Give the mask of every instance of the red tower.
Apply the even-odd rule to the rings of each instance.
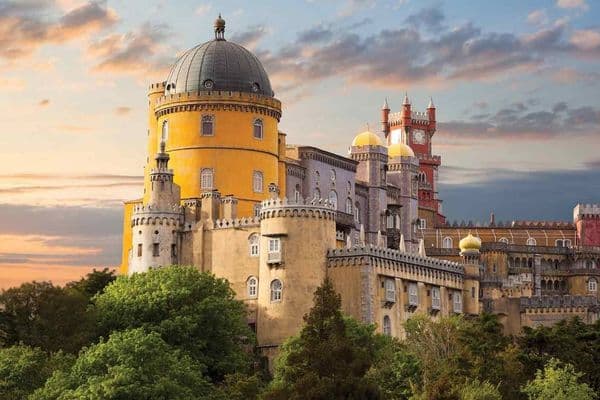
[[[420,163],[419,186],[419,216],[426,226],[437,226],[445,224],[445,217],[442,213],[442,200],[438,198],[437,184],[438,176],[438,169],[441,164],[441,156],[432,154],[432,139],[436,129],[436,110],[432,100],[430,102],[425,112],[412,111],[411,104],[406,94],[400,112],[389,113],[389,108],[386,101],[382,110],[382,126],[388,145],[400,142],[407,144],[412,148]]]

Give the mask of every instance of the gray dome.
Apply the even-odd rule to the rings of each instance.
[[[172,68],[166,81],[165,94],[205,91],[231,91],[257,93],[272,97],[274,96],[268,76],[257,57],[240,45],[225,40],[221,37],[197,46],[185,52],[177,61]]]

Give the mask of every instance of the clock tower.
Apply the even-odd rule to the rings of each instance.
[[[419,184],[419,225],[423,228],[438,226],[445,224],[445,217],[442,213],[442,200],[438,198],[437,184],[438,176],[438,169],[441,163],[441,156],[432,154],[432,139],[436,129],[436,110],[432,100],[430,102],[425,112],[412,111],[409,97],[405,95],[401,111],[391,114],[386,100],[382,112],[382,126],[388,146],[397,143],[404,143],[410,146],[419,160],[419,172],[418,176]]]

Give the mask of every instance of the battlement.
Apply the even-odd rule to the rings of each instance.
[[[427,112],[411,111],[411,118],[414,120],[423,120],[429,122],[429,116]]]
[[[183,224],[183,216],[179,214],[162,214],[160,215],[138,216],[132,217],[131,223],[131,227],[145,225],[164,225],[177,227]]]
[[[301,199],[299,202],[291,201],[286,198],[277,198],[263,201],[261,204],[260,219],[283,217],[309,217],[334,220],[336,215],[335,206],[326,199],[317,199],[307,200]]]
[[[573,220],[576,221],[583,218],[600,218],[600,204],[578,204],[574,207],[573,214]]]
[[[147,205],[140,204],[133,207],[133,214],[179,214],[183,212],[183,207],[179,205],[173,205],[169,208],[161,208],[153,207],[151,204]]]
[[[213,228],[214,229],[239,228],[240,227],[252,227],[260,225],[260,217],[248,217],[250,218],[227,219],[223,219],[214,221]]]
[[[541,309],[559,309],[588,308],[597,308],[599,304],[598,299],[592,296],[581,296],[557,295],[555,296],[523,297],[520,298],[520,307],[521,311]]]
[[[149,91],[162,90],[164,90],[166,86],[166,82],[164,80],[163,82],[153,83],[149,85]]]
[[[327,256],[330,261],[347,258],[354,259],[363,259],[366,257],[371,257],[377,260],[388,261],[405,265],[410,265],[428,268],[434,270],[443,271],[464,276],[464,269],[462,264],[430,257],[424,257],[417,254],[408,253],[397,250],[369,245],[357,246],[350,248],[328,249]]]

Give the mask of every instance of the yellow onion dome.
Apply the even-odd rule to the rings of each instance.
[[[461,252],[472,251],[479,251],[481,247],[481,242],[480,238],[473,236],[470,232],[467,236],[460,240],[459,245]]]
[[[388,148],[388,155],[390,158],[394,158],[402,156],[403,157],[413,157],[415,156],[414,152],[411,148],[411,147],[403,143],[397,143],[390,145]]]
[[[367,131],[358,134],[354,138],[352,142],[352,146],[383,146],[383,142],[379,136],[372,132],[367,130]]]

